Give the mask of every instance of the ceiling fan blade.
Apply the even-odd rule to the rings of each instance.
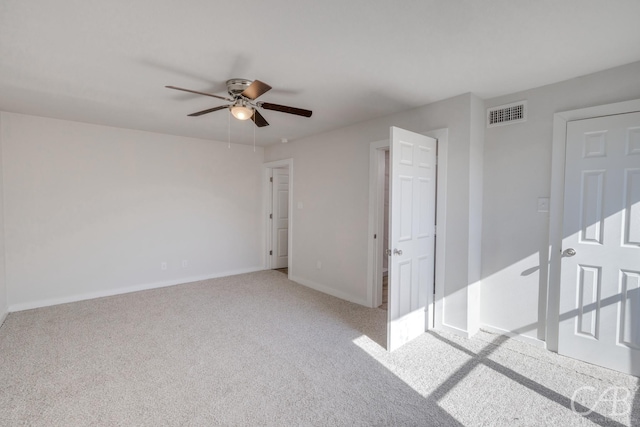
[[[254,109],[254,113],[252,117],[251,118],[258,127],[264,127],[269,125],[269,124],[266,120],[258,111]]]
[[[223,109],[225,109],[229,107],[228,105],[222,105],[224,106],[220,106],[208,109],[194,113],[188,115],[188,116],[195,117],[199,116],[213,112]]]
[[[257,104],[261,107],[268,110],[272,110],[292,114],[307,117],[311,117],[313,111],[302,109],[286,106],[262,102],[262,103]]]
[[[241,94],[242,96],[252,100],[256,99],[265,93],[272,89],[272,87],[265,83],[258,80],[254,80],[249,87],[246,88]]]
[[[209,96],[227,101],[232,101],[234,100],[224,97],[213,94],[198,91],[172,86],[165,86],[166,88],[183,91],[201,95]]]

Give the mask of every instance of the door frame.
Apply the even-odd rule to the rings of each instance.
[[[281,266],[281,262],[279,250],[280,239],[278,235],[280,216],[286,214],[280,210],[281,198],[277,194],[281,190],[274,187],[283,184],[275,178],[277,177],[286,176],[287,194],[287,205],[286,220],[288,225],[288,220],[289,211],[288,207],[289,203],[288,197],[289,185],[289,168],[281,167],[283,168],[270,168],[271,176],[270,180],[271,188],[271,199],[269,216],[270,222],[270,260],[272,269],[288,268],[288,238],[287,239],[287,255],[285,255],[286,261],[285,267]],[[288,226],[286,226],[288,236]],[[273,251],[271,256],[271,250]]]
[[[546,295],[540,297],[547,300],[547,305],[541,304],[542,309],[539,315],[539,322],[544,323],[546,348],[554,352],[558,352],[561,272],[561,258],[563,235],[564,195],[565,158],[567,127],[568,122],[573,121],[613,115],[640,112],[640,99],[567,111],[554,114],[553,127],[550,198],[549,213],[549,239],[548,243],[549,257],[549,265],[546,292]]]
[[[271,247],[272,237],[272,229],[269,215],[271,212],[272,199],[270,178],[272,175],[272,169],[288,167],[289,175],[289,200],[288,213],[289,217],[288,230],[288,277],[290,277],[293,263],[293,249],[292,245],[293,239],[293,179],[294,175],[293,158],[263,163],[263,202],[264,234],[263,263],[265,271],[272,269],[272,261],[271,257],[268,253]]]
[[[437,140],[436,213],[437,229],[435,239],[436,244],[435,259],[435,294],[432,306],[430,306],[425,329],[441,329],[443,321],[443,308],[445,273],[446,212],[447,190],[447,178],[448,127],[434,130],[415,132]],[[384,151],[390,148],[389,138],[381,141],[370,142],[370,157],[369,199],[368,258],[367,283],[367,302],[371,308],[377,307],[377,269],[382,269],[381,262],[384,250],[382,246],[382,238],[374,239],[374,234],[381,236],[384,230],[383,217],[380,207],[381,203],[379,181],[380,161],[384,162]]]

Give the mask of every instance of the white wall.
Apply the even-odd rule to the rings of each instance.
[[[528,100],[528,122],[487,129],[485,134],[483,216],[481,322],[498,330],[516,332],[532,338],[544,338],[544,322],[538,322],[540,312],[544,314],[548,251],[548,213],[537,213],[537,197],[549,197],[553,113],[640,98],[640,62],[543,87],[488,100],[484,103],[489,107],[522,100]]]
[[[5,247],[4,224],[4,213],[3,180],[3,174],[4,172],[2,150],[2,134],[0,131],[0,326],[8,313],[7,294],[5,271]],[[0,129],[1,129],[3,117],[0,114]]]
[[[482,214],[483,192],[483,166],[484,156],[485,114],[484,101],[477,96],[471,95],[469,157],[469,225],[468,264],[468,308],[467,331],[472,334],[478,331],[480,327],[480,313],[482,241]]]
[[[263,262],[263,247],[261,166],[263,161],[263,149],[233,144],[230,149],[223,143],[2,112],[0,116],[4,182],[4,212],[7,298],[10,310],[14,310],[122,292],[259,269]],[[161,262],[167,262],[168,270],[161,270]],[[188,260],[188,267],[182,268],[182,260]]]
[[[0,238],[0,317],[8,305],[13,310],[262,268],[261,182],[262,149],[235,145],[230,150],[222,143],[1,112],[0,117],[0,217]],[[293,263],[291,276],[299,282],[366,305],[369,142],[387,139],[391,124],[418,132],[449,128],[447,225],[444,303],[445,325],[470,333],[480,324],[500,330],[520,333],[529,338],[543,338],[544,323],[537,321],[543,309],[546,285],[548,214],[537,212],[537,198],[549,196],[552,119],[555,112],[640,98],[640,62],[564,82],[484,101],[469,94],[290,143],[267,147],[264,161],[294,158]],[[527,123],[484,129],[484,108],[527,98],[529,111]],[[166,271],[159,270],[162,261],[169,263]],[[188,260],[188,268],[181,268],[182,259]]]
[[[361,304],[367,305],[368,194],[369,184],[369,143],[389,138],[389,127],[393,125],[417,132],[449,128],[448,171],[447,230],[444,301],[445,324],[461,331],[468,331],[468,287],[469,281],[469,255],[470,203],[477,204],[470,199],[471,120],[473,95],[467,94],[422,107],[288,143],[267,147],[264,160],[271,161],[289,158],[294,158],[293,260],[290,273],[293,280]],[[482,158],[481,141],[474,137],[475,143],[480,144],[480,155],[473,151],[474,165]],[[303,209],[296,209],[299,202],[303,203]],[[316,268],[319,260],[322,265],[321,269]]]

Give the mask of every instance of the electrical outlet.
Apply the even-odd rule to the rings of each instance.
[[[538,212],[549,212],[549,198],[538,198],[537,206],[538,208]]]
[[[187,268],[188,266],[188,260],[182,260],[182,264],[181,262],[182,268]]]
[[[161,270],[167,270],[167,262],[162,262],[161,265]]]

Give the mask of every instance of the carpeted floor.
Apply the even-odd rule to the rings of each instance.
[[[638,379],[582,363],[500,336],[482,332],[468,340],[444,333],[427,333],[391,354],[384,351],[386,311],[355,305],[300,286],[277,271],[266,271],[10,314],[0,329],[0,426],[259,426],[441,426],[475,425],[526,426],[639,425]],[[607,395],[593,408],[599,396],[613,387],[620,392],[615,400]]]
[[[288,275],[288,268],[286,267],[284,268],[275,269],[273,270],[281,273],[282,273],[286,275]]]

